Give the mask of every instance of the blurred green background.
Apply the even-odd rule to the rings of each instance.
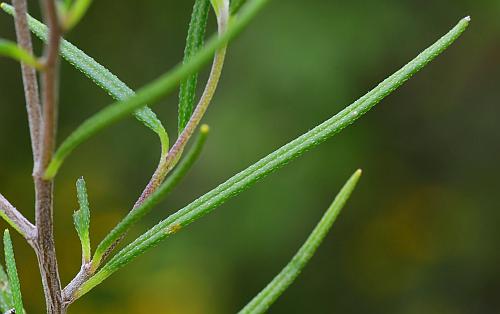
[[[470,28],[452,47],[353,126],[229,202],[116,273],[70,309],[70,313],[234,313],[250,300],[286,263],[306,237],[347,177],[359,166],[365,172],[360,184],[320,250],[293,286],[272,306],[270,313],[500,313],[499,187],[500,128],[497,121],[500,113],[500,0],[403,1],[399,0],[357,1],[273,1],[230,47],[220,87],[204,121],[213,128],[203,156],[183,183],[129,235],[129,239],[278,147],[338,112],[416,55],[452,27],[463,16],[472,15]],[[63,283],[67,283],[80,267],[80,248],[70,217],[76,205],[74,181],[83,174],[87,181],[92,207],[92,238],[95,245],[132,205],[155,167],[160,149],[156,137],[148,130],[131,118],[112,127],[78,148],[64,165],[57,179],[55,205],[56,241]],[[81,24],[67,37],[134,88],[140,87],[175,65],[182,57],[185,35],[193,1],[121,1],[96,1]],[[2,58],[0,62],[0,191],[26,215],[32,219],[31,155],[19,68],[15,62]],[[59,142],[87,117],[112,101],[106,94],[63,61],[62,70]],[[42,313],[43,299],[34,254],[18,235],[13,236],[28,313]],[[153,106],[173,137],[176,133],[176,94]],[[0,36],[14,39],[12,19],[0,13]],[[31,12],[38,17],[37,1],[30,1]],[[38,54],[42,48],[35,39]]]

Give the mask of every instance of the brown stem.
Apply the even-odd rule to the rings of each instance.
[[[36,76],[36,70],[22,62],[21,67],[24,90],[31,140],[34,161],[35,165],[39,158],[39,145],[41,122],[41,110],[38,84]],[[17,41],[20,47],[32,55],[33,51],[31,37],[27,22],[27,0],[13,0],[12,2],[15,9],[15,26]]]
[[[41,176],[35,176],[35,186],[37,187],[36,200],[36,213],[37,237],[35,248],[42,280],[46,302],[47,314],[58,314],[65,313],[65,309],[62,302],[61,288],[53,234],[53,204],[52,200],[53,186],[53,182],[44,180]]]
[[[43,80],[43,119],[42,117],[37,79],[35,70],[22,63],[22,73],[34,161],[33,175],[34,179],[36,196],[35,211],[36,227],[30,223],[11,205],[2,197],[2,208],[9,219],[17,225],[33,247],[37,256],[46,301],[47,313],[54,314],[66,313],[62,302],[61,289],[53,235],[53,203],[52,199],[53,187],[53,182],[43,180],[43,174],[53,154],[56,127],[57,95],[58,51],[60,34],[54,0],[44,0],[42,4],[50,30],[49,41],[45,56]],[[29,53],[33,53],[31,38],[27,23],[27,5],[26,0],[12,0],[16,12],[15,19],[16,34],[19,45]]]
[[[49,36],[44,55],[44,72],[42,76],[42,87],[43,121],[40,148],[40,158],[34,173],[36,196],[35,213],[37,233],[36,253],[38,260],[46,301],[47,313],[52,314],[66,313],[66,309],[62,301],[62,293],[53,233],[53,180],[43,180],[44,173],[52,157],[55,144],[57,121],[58,83],[59,62],[58,53],[61,34],[54,0],[43,0],[41,3],[47,25],[49,29]]]

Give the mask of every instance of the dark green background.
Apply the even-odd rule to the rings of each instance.
[[[274,1],[265,9],[230,47],[220,87],[204,121],[213,128],[203,156],[186,179],[166,201],[134,229],[129,239],[258,159],[338,112],[427,47],[467,14],[473,18],[469,29],[451,48],[354,125],[265,180],[133,262],[73,306],[69,313],[235,313],[283,267],[305,238],[348,176],[359,166],[365,171],[361,182],[329,236],[298,280],[271,309],[271,313],[500,313],[499,183],[500,131],[497,120],[500,113],[500,0],[400,1]],[[92,238],[95,245],[132,205],[154,169],[160,148],[152,133],[131,118],[111,127],[77,149],[64,165],[57,179],[55,207],[56,245],[64,284],[77,272],[80,259],[79,244],[70,218],[76,204],[74,181],[83,174],[87,181],[92,207]],[[139,88],[181,61],[192,1],[107,1],[95,1],[84,21],[67,37],[134,88]],[[3,57],[0,61],[0,191],[27,216],[33,218],[32,166],[19,66]],[[62,68],[59,142],[90,115],[111,102],[111,98],[64,62]],[[18,235],[13,236],[28,313],[42,313],[43,300],[34,254]],[[153,106],[174,139],[176,132],[176,94]],[[0,37],[14,38],[11,18],[0,14]],[[37,15],[37,1],[30,1],[31,11]]]

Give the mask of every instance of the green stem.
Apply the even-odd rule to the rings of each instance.
[[[175,166],[180,159],[186,145],[201,121],[212,99],[218,84],[222,71],[226,50],[226,45],[216,53],[208,81],[201,98],[187,124],[172,147],[167,154],[166,157],[161,160],[149,183],[136,203],[136,207],[143,202],[154,192],[163,181],[167,175]]]

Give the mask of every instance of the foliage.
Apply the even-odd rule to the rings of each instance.
[[[78,146],[107,127],[133,114],[140,121],[159,136],[161,144],[160,162],[140,197],[128,213],[100,242],[92,256],[90,237],[90,208],[85,180],[81,177],[76,183],[79,208],[73,215],[74,223],[82,248],[82,266],[80,271],[66,287],[54,289],[43,279],[48,313],[64,313],[69,305],[84,295],[138,256],[205,215],[252,185],[333,136],[357,120],[441,53],[458,38],[468,25],[470,18],[464,18],[446,34],[397,71],[350,105],[329,119],[253,164],[160,222],[112,256],[113,250],[124,238],[130,228],[154,208],[180,181],[198,158],[205,143],[209,129],[207,125],[198,126],[213,97],[221,75],[228,45],[266,5],[269,0],[234,1],[231,8],[228,0],[195,0],[187,37],[183,61],[171,70],[135,92],[108,70],[71,43],[63,39],[59,43],[60,31],[68,31],[76,26],[90,6],[91,0],[59,1],[56,15],[53,0],[44,0],[48,27],[27,14],[26,24],[33,33],[47,44],[47,60],[37,59],[18,38],[20,45],[0,40],[0,53],[40,70],[43,78],[44,112],[42,137],[34,139],[43,156],[48,157],[46,164],[34,155],[35,170],[41,170],[41,176],[34,175],[37,194],[37,225],[32,225],[6,201],[0,204],[1,214],[32,246],[39,257],[49,257],[39,270],[51,280],[58,280],[56,256],[41,249],[45,245],[53,246],[52,217],[43,224],[39,224],[40,217],[47,219],[44,214],[52,212],[52,187],[53,181],[64,161]],[[57,57],[51,62],[51,51],[59,52],[62,57],[116,100],[86,120],[68,136],[54,152],[48,143],[54,140],[48,130],[55,129],[46,113],[56,114],[57,108],[56,97],[45,97],[55,90],[47,87],[56,85]],[[356,185],[362,173],[358,170],[348,180],[307,240],[288,264],[240,313],[264,313],[300,273],[325,237]],[[0,268],[0,282],[5,288],[0,290],[0,306],[3,312],[14,308],[18,314],[24,312],[10,236],[7,230],[4,239],[7,275]],[[171,147],[166,129],[157,116],[147,105],[153,105],[174,91],[179,85],[178,137]],[[213,58],[212,67],[204,90],[196,104],[196,90],[199,71]],[[22,0],[18,0],[13,6],[2,4],[2,9],[15,17],[17,27],[22,27]],[[210,6],[214,11],[217,21],[217,33],[204,43]],[[200,134],[185,155],[185,147],[197,128]],[[55,28],[53,18],[58,16]],[[45,266],[53,269],[47,273]]]

